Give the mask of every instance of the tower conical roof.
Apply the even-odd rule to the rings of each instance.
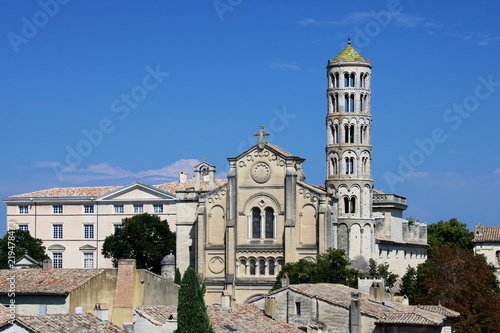
[[[332,61],[332,62],[336,62],[341,60],[346,61],[358,61],[365,62],[369,63],[370,61],[369,60],[362,57],[351,45],[350,39],[348,40],[348,44]]]

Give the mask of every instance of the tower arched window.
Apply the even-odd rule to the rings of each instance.
[[[365,125],[361,125],[360,128],[360,143],[362,144],[364,140],[363,135],[364,137]]]
[[[359,87],[361,87],[362,89],[364,82],[364,73],[362,73],[360,74],[359,83]]]
[[[362,158],[362,172],[364,176],[365,174],[365,177],[368,173],[368,156],[367,158],[366,156]]]
[[[261,211],[258,207],[254,207],[252,210],[252,237],[255,238],[260,238],[261,236]]]
[[[350,200],[349,199],[347,196],[344,196],[344,211],[345,213],[349,213]]]
[[[356,197],[351,197],[350,200],[350,213],[355,213],[356,211]]]
[[[338,173],[338,164],[337,159],[336,157],[332,157],[330,160],[331,165],[330,163],[331,168],[330,171],[330,175],[337,175]]]
[[[267,207],[265,210],[265,238],[274,238],[275,230],[275,220],[274,211],[271,207]]]
[[[333,112],[338,113],[339,111],[339,101],[338,94],[334,94],[333,99]]]
[[[349,97],[346,93],[344,96],[344,112],[349,112],[350,108],[349,103]]]
[[[353,174],[354,158],[352,157],[346,157],[345,160],[345,168],[346,174]]]
[[[356,74],[352,73],[350,75],[350,87],[355,87],[355,75]]]
[[[334,74],[332,78],[332,81],[333,87],[338,88],[339,86],[339,73],[338,72],[334,73]]]
[[[350,126],[349,137],[349,141],[350,143],[354,143],[354,138],[355,126],[353,125]]]
[[[338,144],[339,142],[339,133],[338,124],[333,124],[335,125],[331,126],[333,142],[334,144]]]
[[[364,95],[360,95],[360,105],[359,103],[360,107],[360,112],[363,112],[364,104]]]
[[[351,94],[349,98],[349,112],[354,112],[354,98],[355,100],[354,94]]]
[[[344,87],[349,87],[349,75],[350,74],[346,73],[344,75]]]

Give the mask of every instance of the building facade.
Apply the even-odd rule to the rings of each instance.
[[[237,156],[228,158],[229,170],[226,181],[215,179],[216,167],[205,161],[194,167],[194,179],[188,180],[183,172],[179,181],[152,186],[137,182],[123,187],[77,188],[53,189],[13,196],[3,200],[7,203],[7,224],[30,230],[31,234],[43,240],[56,267],[109,267],[112,263],[100,255],[103,240],[119,226],[123,218],[144,212],[156,214],[167,221],[177,237],[176,263],[182,272],[191,265],[203,276],[207,286],[207,302],[218,302],[223,291],[239,303],[249,301],[268,292],[283,264],[304,259],[311,260],[331,247],[345,250],[356,269],[367,270],[369,259],[389,265],[391,270],[402,276],[408,265],[416,266],[427,259],[427,225],[402,217],[407,206],[405,197],[394,194],[387,194],[374,189],[372,173],[373,149],[371,143],[372,114],[370,105],[371,91],[371,61],[361,56],[349,43],[339,55],[327,63],[326,172],[324,185],[308,184],[305,179],[304,160],[265,140],[268,134],[262,126],[256,134],[256,144]]]
[[[484,255],[488,263],[494,267],[496,276],[499,284],[500,284],[500,227],[487,227],[479,225],[474,227],[474,253]]]

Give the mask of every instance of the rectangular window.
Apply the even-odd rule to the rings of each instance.
[[[62,253],[53,253],[53,268],[62,268],[63,266],[63,262]]]
[[[114,210],[116,214],[120,214],[124,213],[124,205],[114,205]]]
[[[85,224],[84,227],[84,238],[87,239],[93,239],[94,237],[94,225],[92,224]]]
[[[93,269],[94,267],[94,254],[92,253],[84,253],[84,269]]]
[[[25,231],[29,231],[28,225],[26,224],[19,224],[18,227],[19,230]]]
[[[53,208],[53,213],[56,214],[62,214],[63,212],[63,206],[61,205],[54,205]]]
[[[87,214],[93,214],[94,212],[94,205],[84,205],[84,213]]]
[[[123,228],[123,225],[121,224],[116,224],[112,225],[114,226],[114,232],[116,232],[116,230]]]
[[[53,239],[62,239],[63,237],[63,225],[61,224],[53,224]]]
[[[301,303],[299,302],[295,302],[296,314],[298,316],[302,315],[301,314]]]
[[[28,206],[18,206],[19,208],[19,214],[28,214]]]
[[[137,204],[135,205],[134,206],[134,213],[137,214],[142,214],[144,210],[143,209],[143,205],[141,204]]]
[[[155,208],[154,209],[154,213],[163,213],[163,204],[156,204],[152,206]]]

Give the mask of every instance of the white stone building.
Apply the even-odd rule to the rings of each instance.
[[[500,227],[487,227],[479,225],[474,227],[474,253],[484,255],[488,263],[494,266],[496,276],[500,285]]]

